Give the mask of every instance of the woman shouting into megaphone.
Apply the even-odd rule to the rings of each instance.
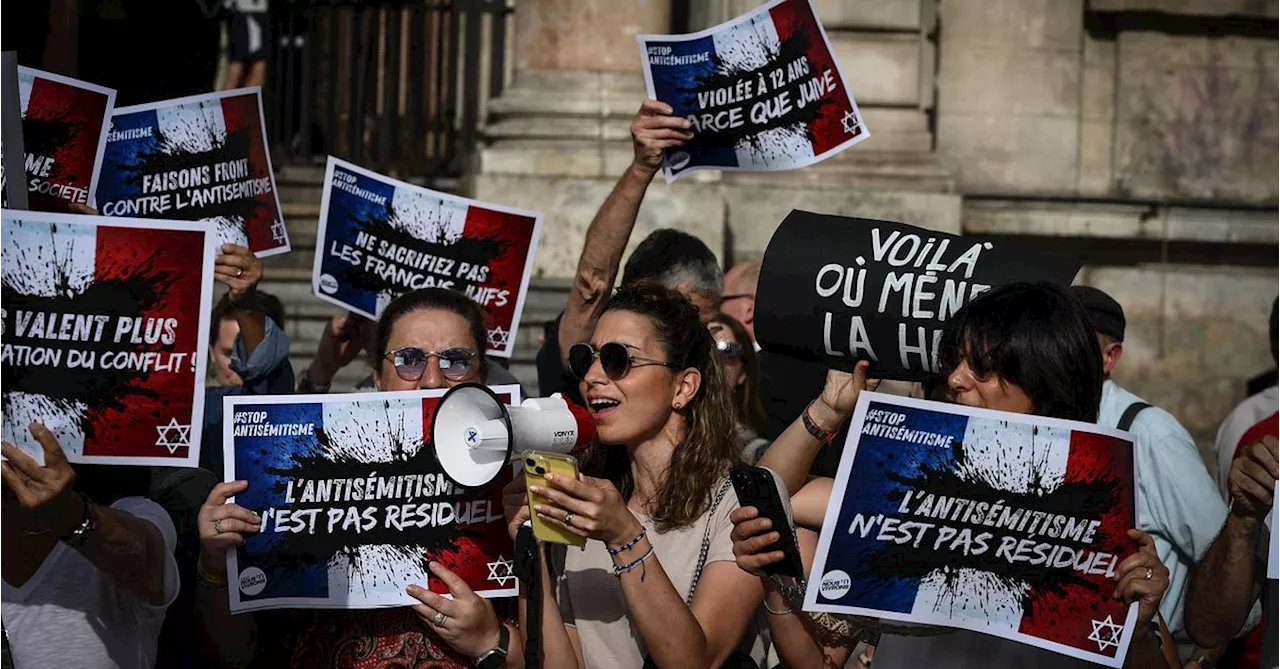
[[[247,488],[247,482],[237,481],[217,485],[201,510],[198,519],[202,548],[199,566],[200,586],[196,601],[206,648],[221,666],[365,668],[397,666],[460,669],[477,666],[487,669],[523,665],[520,640],[510,621],[504,622],[490,601],[475,595],[461,578],[435,562],[429,570],[449,588],[452,600],[412,584],[406,591],[420,603],[408,608],[349,611],[274,611],[230,616],[226,588],[226,551],[244,543],[244,534],[259,531],[259,520],[252,512],[226,500]],[[448,388],[463,383],[485,383],[485,316],[478,305],[460,293],[437,287],[408,292],[387,306],[378,323],[371,357],[378,391]]]
[[[595,420],[598,439],[582,456],[582,479],[551,476],[533,492],[549,501],[528,508],[521,478],[504,490],[504,504],[512,529],[536,513],[541,520],[588,539],[583,550],[545,544],[541,588],[543,665],[549,667],[681,667],[760,666],[765,651],[751,623],[763,593],[762,585],[733,564],[730,512],[739,505],[726,474],[740,452],[734,433],[734,406],[711,337],[692,302],[664,288],[643,284],[621,288],[606,304],[590,341],[571,347],[568,360]]]

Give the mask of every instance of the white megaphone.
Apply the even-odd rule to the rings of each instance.
[[[441,399],[434,412],[431,434],[438,460],[445,473],[454,483],[466,487],[482,487],[493,481],[512,458],[527,449],[559,453],[573,453],[590,444],[595,436],[595,422],[587,410],[568,401],[558,394],[545,398],[529,398],[519,405],[509,407],[491,390],[483,385],[467,383],[454,386]]]

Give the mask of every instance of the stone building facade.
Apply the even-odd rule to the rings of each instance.
[[[1245,381],[1272,367],[1266,317],[1277,292],[1277,1],[1258,0],[813,0],[872,135],[869,140],[817,166],[784,173],[700,173],[673,185],[653,184],[641,212],[632,243],[657,227],[675,227],[699,235],[729,263],[761,256],[777,223],[793,208],[902,221],[930,228],[1008,238],[1078,257],[1086,264],[1077,281],[1101,287],[1124,305],[1129,319],[1126,353],[1115,376],[1121,384],[1177,415],[1207,450],[1220,419],[1245,395]],[[483,142],[461,187],[468,196],[545,212],[545,224],[536,269],[549,311],[555,308],[554,288],[572,274],[587,224],[631,158],[628,125],[645,94],[635,34],[670,32],[674,24],[695,30],[727,20],[760,4],[757,0],[516,0],[513,83],[489,104]],[[536,324],[528,316],[522,345],[525,358],[536,348]]]

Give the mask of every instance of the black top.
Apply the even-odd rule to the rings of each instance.
[[[812,400],[820,395],[825,384],[827,368],[823,363],[803,361],[790,357],[764,351],[758,353],[760,393],[766,416],[766,422],[762,436],[772,442],[792,423],[798,418]],[[847,421],[830,444],[821,448],[810,469],[810,475],[834,477],[848,432]]]
[[[564,366],[562,353],[559,343],[559,329],[560,321],[564,314],[563,310],[554,320],[548,321],[544,324],[544,342],[537,352],[535,360],[538,376],[539,396],[546,397],[558,392],[563,394],[569,400],[581,406],[586,406],[579,390],[579,382]]]

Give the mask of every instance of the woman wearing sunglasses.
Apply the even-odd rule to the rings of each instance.
[[[1097,421],[1103,379],[1101,354],[1083,306],[1065,288],[1043,283],[1008,285],[984,295],[957,313],[944,339],[939,361],[951,401],[968,406],[1093,423]],[[859,362],[853,374],[830,372],[822,397],[775,442],[760,464],[776,470],[791,491],[796,523],[818,530],[831,495],[831,478],[805,479],[810,464],[823,442],[817,435],[833,435],[852,414],[861,390],[872,388],[866,377],[867,362]],[[874,666],[894,669],[991,667],[1084,668],[1094,664],[998,637],[938,627],[901,625],[883,630],[875,649]],[[1135,529],[1128,532],[1134,551],[1116,567],[1115,586],[1097,596],[1138,602],[1138,617],[1125,666],[1129,667],[1180,667],[1166,627],[1153,624],[1169,580],[1150,536]],[[838,616],[812,616],[801,611],[802,592],[783,592],[773,580],[763,575],[772,636],[782,660],[790,666],[843,666],[859,639],[849,634],[862,626],[854,619],[847,628]],[[777,530],[751,506],[733,511],[735,549],[740,567],[758,574],[761,567],[782,559],[781,551],[762,551],[778,539]],[[800,542],[807,570],[811,565],[815,544]]]
[[[429,565],[432,573],[450,588],[451,600],[412,584],[407,592],[421,603],[412,607],[355,611],[276,611],[230,616],[226,590],[225,551],[245,542],[243,535],[261,529],[253,513],[225,499],[247,489],[243,481],[218,484],[200,511],[198,522],[203,547],[199,565],[200,586],[196,603],[206,641],[220,666],[374,668],[429,666],[444,669],[461,669],[478,666],[487,669],[524,665],[513,626],[500,620],[492,603],[473,593],[460,578],[438,564]],[[375,383],[380,391],[448,388],[463,382],[484,382],[485,327],[482,309],[461,293],[431,287],[405,294],[388,305],[377,325],[372,354]],[[504,663],[498,648],[510,655],[510,662]]]
[[[711,337],[691,302],[664,288],[645,284],[621,288],[606,304],[590,341],[570,348],[568,361],[597,424],[598,441],[581,456],[583,475],[579,481],[547,476],[547,487],[535,490],[551,501],[531,510],[545,520],[589,539],[584,550],[548,544],[544,562],[541,643],[546,667],[602,667],[639,669],[649,661],[660,667],[721,667],[733,655],[733,666],[759,666],[765,651],[750,623],[763,593],[759,581],[733,565],[728,514],[738,503],[726,475],[739,450],[733,435],[734,410]],[[512,528],[530,517],[522,477],[505,489],[504,504]]]
[[[752,338],[744,326],[734,318],[723,313],[717,313],[708,324],[736,409],[736,437],[741,448],[742,459],[749,464],[756,464],[771,442],[759,436],[766,420],[759,393],[757,360]]]

